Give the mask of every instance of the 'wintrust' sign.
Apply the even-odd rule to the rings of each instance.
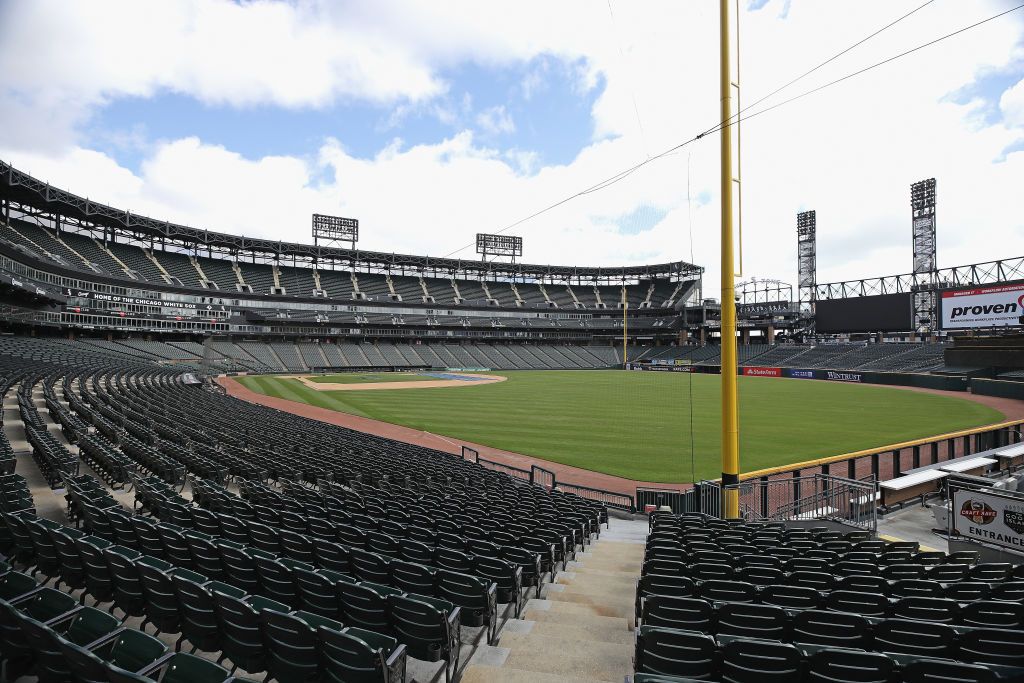
[[[831,381],[854,382],[862,382],[862,375],[858,373],[843,372],[827,371],[824,378]]]

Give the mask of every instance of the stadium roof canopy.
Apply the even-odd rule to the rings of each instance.
[[[491,274],[501,276],[534,278],[551,277],[608,279],[676,276],[683,277],[699,277],[704,268],[682,261],[659,264],[613,267],[591,267],[544,265],[444,258],[366,251],[241,236],[194,228],[138,215],[99,203],[56,188],[0,160],[0,197],[31,207],[42,213],[51,213],[105,228],[124,238],[174,244],[184,247],[231,253],[263,253],[277,258],[288,257],[314,262],[325,261],[346,262],[388,268]]]

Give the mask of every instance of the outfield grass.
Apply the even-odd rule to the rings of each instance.
[[[309,381],[317,383],[354,384],[365,383],[403,382],[416,381],[436,381],[438,378],[411,373],[338,373],[340,374],[312,375],[308,377]]]
[[[292,379],[258,376],[238,378],[245,386],[260,393],[381,420],[627,478],[658,482],[682,482],[720,475],[720,379],[717,375],[608,371],[521,371],[497,373],[508,377],[506,382],[461,387],[418,389],[414,391],[320,392]],[[969,400],[898,389],[816,381],[739,377],[742,470],[749,471],[898,442],[1000,421],[1004,416],[997,411]],[[691,431],[690,390],[693,394]],[[694,455],[691,473],[691,435]]]

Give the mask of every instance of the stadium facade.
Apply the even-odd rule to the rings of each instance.
[[[586,267],[416,256],[225,234],[138,215],[63,191],[0,161],[0,320],[10,331],[91,338],[165,340],[193,343],[213,338],[229,343],[248,339],[300,346],[262,359],[246,353],[237,370],[300,370],[328,367],[431,365],[477,367],[604,367],[623,363],[623,339],[630,345],[628,360],[678,359],[706,365],[718,362],[716,348],[722,306],[704,295],[701,266],[683,261],[623,267]],[[778,331],[805,340],[809,334],[862,335],[859,339],[909,341],[1019,327],[1024,296],[1024,257],[912,274],[799,287],[797,302],[789,285],[773,280],[752,281],[737,288],[741,365],[774,365],[775,355],[792,355],[772,349]],[[916,303],[924,286],[936,300],[931,335],[920,335]],[[319,342],[337,345],[381,344],[382,352],[304,352],[301,345]],[[888,369],[880,351],[849,354],[845,368]],[[921,370],[941,366],[941,349],[912,353],[928,362],[899,368]],[[446,346],[448,352],[408,352],[408,346]]]

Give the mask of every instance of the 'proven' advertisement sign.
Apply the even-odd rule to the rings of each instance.
[[[1024,313],[1024,285],[1019,284],[960,290],[943,291],[941,305],[942,327],[946,329],[956,329],[1020,325],[1021,317]]]

